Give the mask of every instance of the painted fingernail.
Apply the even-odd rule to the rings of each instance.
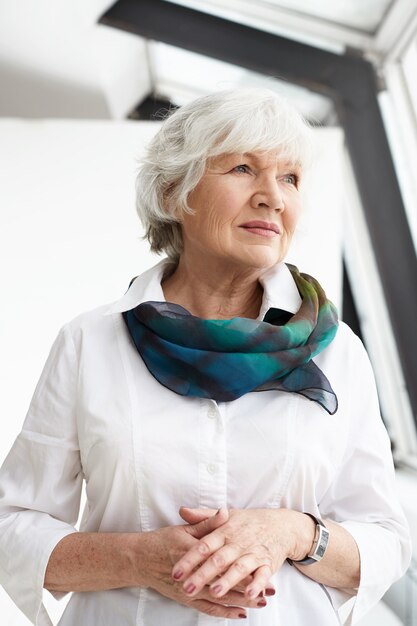
[[[222,589],[222,586],[220,585],[215,585],[215,586],[211,588],[211,590],[213,593],[217,595],[217,594],[221,593]]]
[[[242,613],[237,616],[240,618],[247,618],[247,615]]]
[[[179,580],[183,575],[183,571],[179,569],[173,572],[173,577],[175,580]]]
[[[268,604],[267,603],[263,598],[262,600],[258,601],[257,606],[260,607],[264,607]]]
[[[275,589],[269,588],[265,590],[265,595],[267,596],[271,596],[275,595],[276,591]]]
[[[184,591],[189,594],[193,593],[195,591],[196,587],[193,583],[189,583],[184,587]]]

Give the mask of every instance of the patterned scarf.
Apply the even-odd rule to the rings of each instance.
[[[288,265],[302,299],[301,307],[296,314],[292,315],[277,309],[269,309],[263,321],[237,317],[224,320],[206,320],[194,316],[182,307],[174,303],[149,301],[140,304],[131,310],[123,313],[129,332],[139,353],[152,375],[164,386],[181,395],[208,398],[218,401],[232,401],[251,391],[276,390],[298,393],[318,403],[330,414],[337,412],[337,398],[327,378],[311,359],[329,345],[336,334],[338,325],[337,310],[327,298],[319,283],[312,276],[301,274],[295,266]]]

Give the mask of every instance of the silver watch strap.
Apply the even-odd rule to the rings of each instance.
[[[322,559],[326,551],[328,544],[330,534],[328,529],[327,529],[322,520],[309,513],[303,512],[314,520],[316,524],[316,533],[312,548],[306,558],[297,561],[287,558],[287,562],[291,565],[294,563],[305,565],[316,563]]]

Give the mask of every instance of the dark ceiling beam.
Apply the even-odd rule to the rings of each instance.
[[[160,121],[165,118],[168,113],[178,108],[179,107],[167,99],[163,99],[154,95],[146,96],[135,109],[130,112],[128,118],[133,120],[150,121]]]
[[[417,259],[377,99],[377,80],[372,65],[359,56],[337,54],[161,0],[119,0],[100,19],[101,23],[135,33],[145,38],[163,42],[297,84],[330,97],[334,101],[346,138],[385,297],[409,395],[415,416],[417,411]]]
[[[337,95],[339,83],[343,88],[343,80],[338,74],[338,69],[331,61],[336,57],[343,65],[344,74],[353,74],[363,69],[360,58],[339,56],[326,51],[197,11],[163,0],[119,0],[99,19],[100,23],[115,27],[141,36],[145,38],[159,41],[250,69],[257,72],[303,85],[311,89],[332,97]],[[308,68],[306,73],[306,61]]]

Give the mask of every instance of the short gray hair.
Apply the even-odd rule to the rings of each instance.
[[[187,198],[203,176],[208,159],[219,154],[277,150],[278,154],[303,168],[311,158],[311,131],[307,123],[292,105],[273,91],[265,89],[246,88],[216,92],[192,101],[169,114],[149,145],[143,158],[136,183],[136,207],[152,251],[159,253],[164,252],[171,259],[178,259],[182,251],[181,212],[193,212],[187,202]]]

